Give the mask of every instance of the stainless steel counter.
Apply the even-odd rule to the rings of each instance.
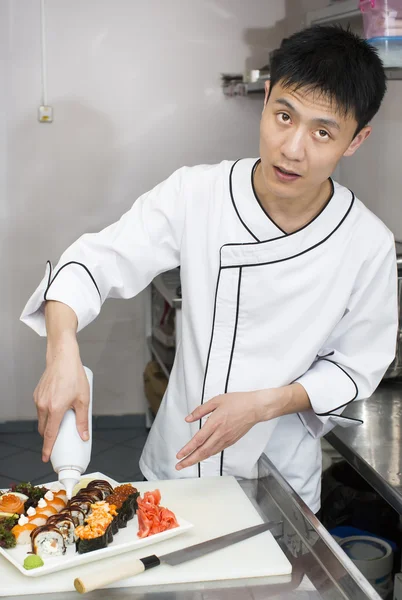
[[[284,480],[269,460],[265,456],[260,460],[258,479],[240,482],[245,492],[264,520],[282,521],[273,534],[293,565],[293,575],[281,579],[264,578],[212,582],[141,588],[124,588],[97,590],[86,595],[88,600],[95,599],[172,600],[266,600],[273,597],[300,600],[326,599],[361,599],[365,598],[380,600],[378,595],[313,514]],[[77,600],[80,596],[75,592],[48,594],[41,596],[46,600]],[[26,595],[25,600],[39,596]]]
[[[344,411],[344,415],[350,417],[363,420],[363,424],[355,427],[344,428],[337,426],[325,437],[328,441],[370,484],[398,513],[402,515],[402,382],[384,382],[369,399],[350,404]]]

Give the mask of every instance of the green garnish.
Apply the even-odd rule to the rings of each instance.
[[[7,529],[11,531],[12,528],[16,525],[20,515],[17,515],[13,516],[0,519],[0,526],[4,526]]]
[[[24,503],[24,513],[31,507],[36,508],[40,499],[44,497],[44,496],[48,490],[44,487],[36,487],[31,484],[32,483],[26,482],[13,485],[10,489],[10,493],[15,492],[21,493],[28,496],[28,500]]]
[[[11,530],[18,521],[18,517],[7,517],[9,518],[0,519],[0,547],[8,549],[16,546],[16,540]]]
[[[40,567],[44,565],[44,563],[41,557],[37,555],[33,554],[32,555],[28,555],[24,560],[24,561],[23,565],[25,569],[29,570]]]

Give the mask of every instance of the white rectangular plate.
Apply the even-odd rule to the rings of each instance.
[[[160,542],[188,531],[194,525],[175,515],[180,526],[145,538],[137,538],[138,526],[138,520],[137,516],[128,522],[127,527],[119,530],[111,544],[106,548],[79,555],[75,550],[75,545],[67,546],[67,552],[62,556],[43,558],[44,566],[30,570],[26,570],[23,565],[24,560],[31,549],[29,545],[18,545],[14,548],[7,550],[0,547],[0,553],[9,561],[24,575],[28,577],[38,577],[75,566],[84,564],[132,550],[140,549],[146,546]],[[105,479],[114,487],[120,484],[99,472],[97,473],[86,474],[81,478]],[[149,482],[149,491],[153,491],[152,482]],[[168,506],[171,511],[175,512],[174,506]],[[54,482],[49,482],[41,485],[49,486]],[[164,505],[162,497],[161,504]]]

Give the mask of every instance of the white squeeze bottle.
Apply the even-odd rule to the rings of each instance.
[[[50,458],[54,470],[58,475],[58,481],[65,487],[68,499],[71,499],[73,490],[75,486],[79,481],[81,476],[86,470],[90,461],[91,456],[92,438],[92,417],[93,375],[91,370],[84,366],[85,373],[88,379],[90,391],[90,400],[88,412],[88,421],[89,441],[83,441],[77,430],[75,413],[73,409],[69,409],[64,415]]]

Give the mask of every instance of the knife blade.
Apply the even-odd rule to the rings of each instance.
[[[173,566],[198,558],[205,554],[213,552],[244,540],[269,530],[280,524],[275,522],[273,523],[265,523],[240,530],[187,547],[164,555],[158,558],[160,564],[162,562]]]
[[[78,578],[74,579],[74,588],[80,593],[85,593],[104,586],[119,580],[134,576],[164,563],[174,566],[200,557],[240,542],[259,534],[272,529],[281,524],[281,522],[270,522],[250,527],[227,534],[160,556],[152,555],[139,559],[135,559],[123,557],[117,566],[113,568],[112,572],[102,567],[96,570],[92,570]]]

